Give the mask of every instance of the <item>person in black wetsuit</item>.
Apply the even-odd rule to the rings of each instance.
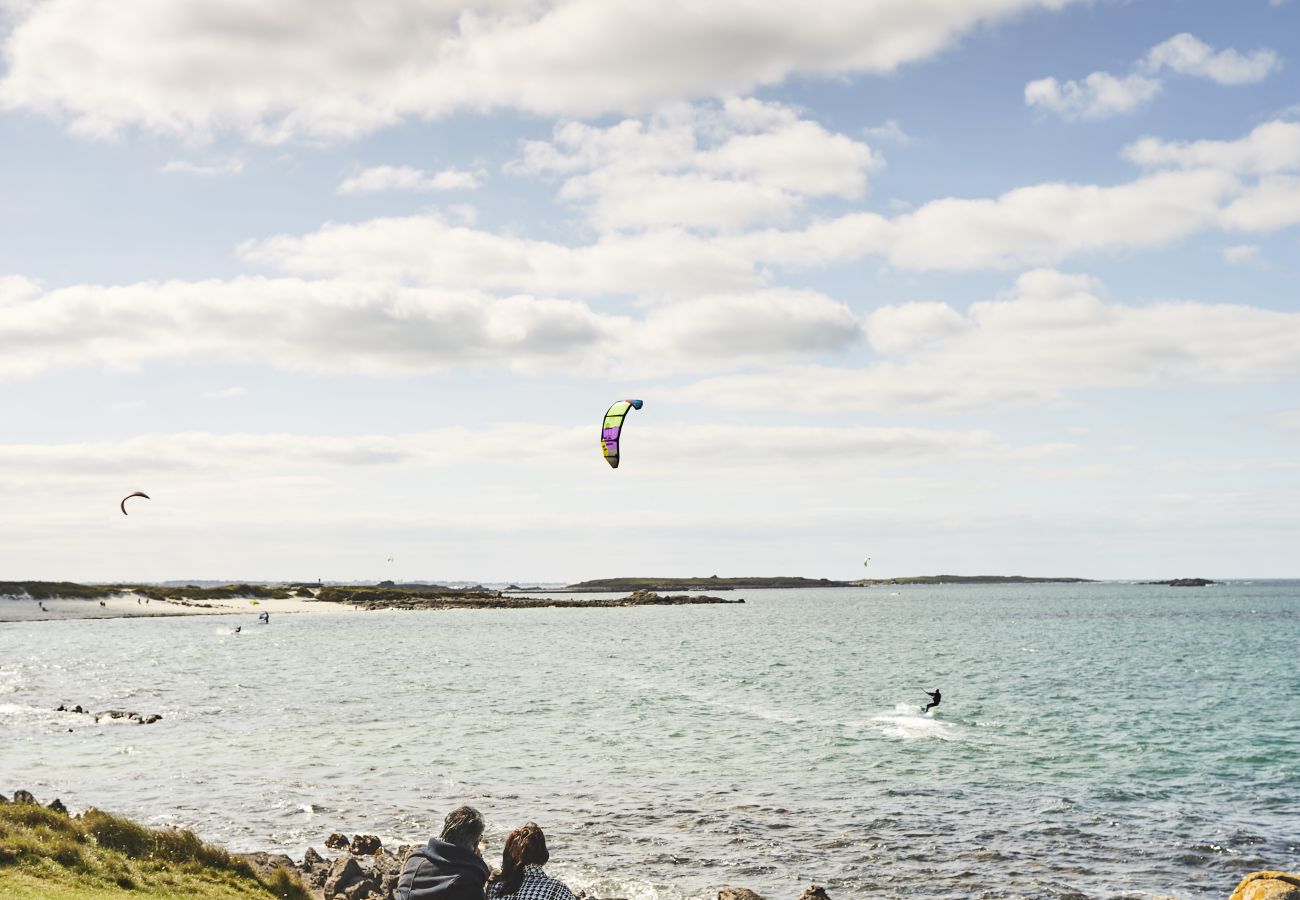
[[[923,714],[929,711],[930,709],[939,705],[941,701],[941,691],[937,688],[932,692],[928,691],[924,691],[931,699],[930,703],[920,709]]]

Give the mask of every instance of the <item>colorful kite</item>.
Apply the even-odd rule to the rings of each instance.
[[[604,417],[601,441],[604,457],[612,468],[617,468],[619,464],[619,440],[625,417],[630,409],[642,409],[643,403],[640,399],[618,400],[609,407]]]

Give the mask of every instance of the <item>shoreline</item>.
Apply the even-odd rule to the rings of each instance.
[[[378,588],[364,587],[353,589],[326,588],[314,592],[312,596],[272,596],[210,598],[198,601],[144,595],[132,589],[102,596],[33,598],[29,596],[0,595],[0,624],[21,622],[229,615],[259,616],[261,612],[278,615],[337,615],[386,610],[515,609],[566,608],[618,608],[636,606],[703,605],[743,605],[744,598],[727,599],[705,595],[660,595],[650,591],[635,591],[625,597],[587,600],[519,597],[498,593],[439,593],[399,592]]]
[[[327,603],[301,598],[236,598],[204,601],[204,605],[154,597],[145,597],[132,590],[99,598],[63,597],[38,599],[11,595],[0,596],[0,625],[21,622],[175,617],[186,616],[247,614],[255,618],[259,612],[265,611],[273,615],[316,614],[347,614],[361,611],[342,604]]]

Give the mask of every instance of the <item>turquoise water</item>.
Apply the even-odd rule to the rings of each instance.
[[[1263,868],[1300,869],[1300,582],[1255,582],[1194,589],[1118,584],[748,591],[745,606],[286,615],[261,628],[248,616],[0,624],[0,793],[22,787],[75,808],[94,804],[156,824],[179,824],[238,849],[281,849],[296,857],[333,831],[377,833],[387,841],[422,842],[453,804],[472,802],[489,818],[492,860],[507,829],[532,818],[548,832],[554,873],[603,897],[715,897],[718,886],[743,885],[773,898],[792,897],[809,881],[825,884],[832,897],[1225,897],[1242,874]],[[62,703],[163,713],[153,726],[101,725],[49,710]],[[945,698],[936,715],[921,717],[922,689],[939,685]]]

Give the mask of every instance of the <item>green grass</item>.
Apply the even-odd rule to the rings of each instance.
[[[281,868],[267,878],[259,878],[248,864],[216,846],[205,844],[189,831],[149,829],[128,820],[93,809],[74,817],[32,804],[0,804],[0,900],[103,900],[133,897],[163,900],[194,898],[201,900],[309,900],[309,895],[292,872]]]

